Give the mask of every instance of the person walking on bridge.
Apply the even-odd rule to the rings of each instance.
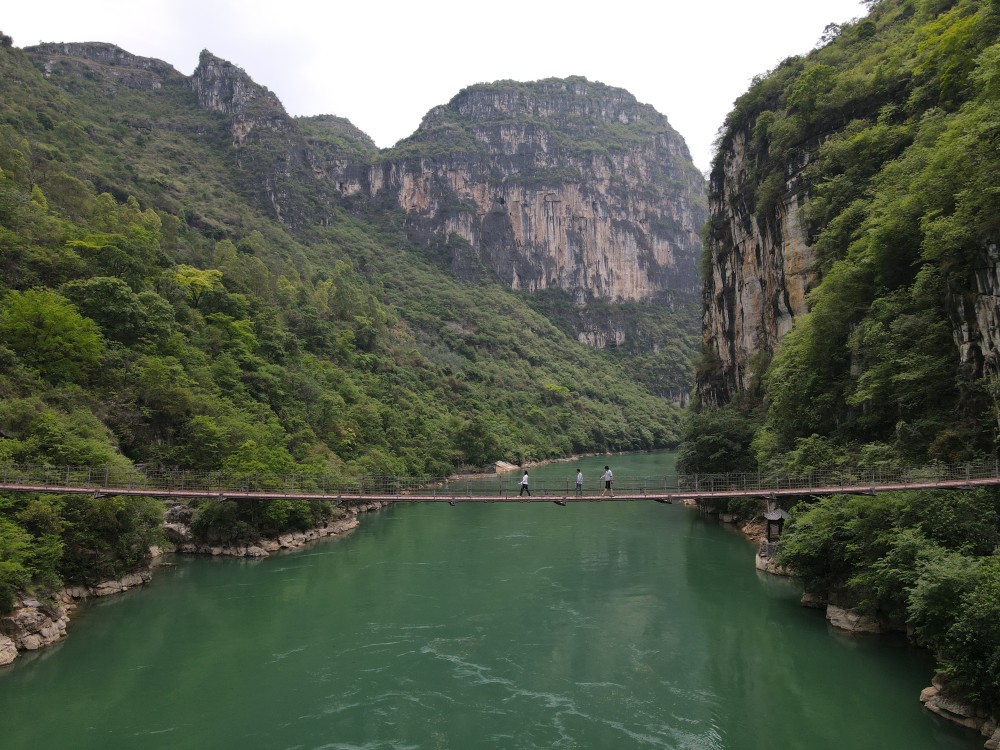
[[[610,494],[611,498],[615,496],[612,488],[613,474],[609,466],[606,465],[603,477],[605,484],[605,488],[601,495],[604,496]]]
[[[521,480],[520,487],[519,497],[527,493],[528,496],[530,496],[528,471],[526,469],[523,476]]]
[[[577,496],[582,496],[582,492],[583,478],[582,470],[578,469],[576,476],[575,488],[575,492]]]

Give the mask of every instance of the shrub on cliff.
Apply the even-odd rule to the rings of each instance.
[[[942,491],[886,493],[873,497],[831,496],[813,504],[800,504],[793,509],[779,548],[779,561],[803,576],[807,590],[838,593],[866,612],[898,625],[907,624],[914,637],[935,652],[942,670],[951,674],[971,699],[1000,707],[1000,558],[996,553],[1000,539],[1000,490],[985,489],[960,493]]]
[[[104,580],[115,579],[148,565],[150,558],[149,547],[162,541],[163,505],[155,498],[115,496],[111,497],[73,496],[59,504],[64,526],[63,537],[65,549],[59,563],[59,572],[66,583],[94,584]]]
[[[304,531],[334,517],[338,513],[330,501],[281,499],[277,500],[239,500],[205,501],[198,504],[191,525],[193,535],[196,541],[211,544],[246,544],[255,542],[265,537],[273,538],[285,533],[296,531]]]
[[[993,555],[980,565],[973,584],[961,597],[956,611],[954,624],[949,629],[939,652],[948,672],[960,679],[971,697],[994,710],[1000,709],[1000,557]]]
[[[26,589],[31,581],[30,571],[26,565],[30,555],[31,536],[17,524],[0,517],[0,613],[10,611],[17,593]]]

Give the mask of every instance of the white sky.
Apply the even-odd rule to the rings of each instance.
[[[129,4],[116,0],[49,0],[43,3],[8,3],[0,16],[0,28],[20,48],[43,42],[109,42],[137,55],[165,60],[186,76],[193,72],[202,48],[244,69],[258,83],[274,91],[291,115],[335,114],[346,117],[384,148],[411,134],[429,108],[449,101],[463,86],[502,79],[525,81],[576,75],[626,89],[664,114],[687,141],[695,163],[703,172],[709,169],[712,142],[734,100],[749,87],[751,79],[791,55],[808,53],[829,23],[843,23],[866,13],[860,0],[618,0],[601,4],[562,0],[424,0],[332,0],[138,0]]]

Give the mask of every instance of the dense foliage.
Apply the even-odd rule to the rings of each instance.
[[[748,188],[742,195],[759,225],[776,235],[777,211],[795,174],[806,241],[815,250],[820,280],[809,296],[809,310],[769,357],[754,364],[754,385],[722,407],[693,413],[686,427],[681,466],[692,472],[759,468],[794,471],[841,466],[995,459],[998,441],[997,360],[968,328],[970,318],[986,326],[996,303],[991,291],[1000,234],[1000,4],[994,0],[875,0],[867,17],[829,30],[821,46],[806,56],[788,59],[755,83],[736,103],[721,134],[713,184],[720,184],[725,155],[739,137],[747,143]],[[835,497],[796,507],[781,544],[781,558],[804,576],[810,589],[828,592],[865,611],[909,628],[937,654],[941,665],[973,698],[1000,709],[1000,597],[997,546],[1000,541],[1000,495],[992,489],[963,493],[911,493],[860,498]],[[699,377],[707,382],[718,364],[705,357]],[[709,227],[709,246],[723,230]]]
[[[976,317],[977,296],[990,293],[978,276],[993,265],[998,234],[1000,157],[997,147],[1000,4],[983,0],[883,0],[874,4],[868,17],[836,29],[825,45],[804,57],[791,58],[754,83],[728,116],[714,170],[722,169],[721,155],[741,132],[748,140],[751,191],[747,197],[760,224],[773,224],[788,174],[801,173],[803,195],[801,213],[807,242],[815,249],[821,280],[809,297],[810,312],[799,319],[765,369],[753,449],[758,462],[780,467],[806,442],[824,442],[827,461],[959,461],[994,453],[997,440],[996,364],[975,338],[964,343],[972,352],[960,357],[961,320]]]
[[[637,379],[626,352],[600,352],[578,342],[523,295],[489,282],[465,286],[426,260],[407,240],[402,213],[375,205],[329,205],[329,192],[308,193],[309,186],[279,183],[282,202],[296,206],[295,224],[276,222],[258,199],[275,163],[269,149],[249,141],[235,149],[222,114],[201,109],[180,74],[157,87],[120,85],[61,61],[61,89],[45,78],[23,50],[0,48],[0,463],[97,466],[131,464],[253,474],[445,475],[457,467],[594,452],[666,447],[679,441],[679,409],[657,395],[657,375]],[[154,503],[17,496],[0,502],[0,609],[15,589],[114,575],[140,562],[160,519]],[[316,503],[254,504],[212,503],[199,506],[193,528],[202,539],[226,542],[308,526],[330,515],[331,508]],[[647,334],[681,339],[655,362],[674,382],[690,365],[696,307],[689,301],[672,313],[637,304],[627,312]],[[336,117],[303,120],[302,135],[324,159],[345,153],[375,159],[375,150],[366,136]]]
[[[780,560],[802,575],[809,590],[829,592],[843,604],[854,606],[908,630],[939,657],[939,665],[969,697],[993,709],[1000,709],[1000,594],[1000,557],[994,553],[1000,543],[1000,493],[992,489],[962,492],[885,493],[874,497],[828,497],[816,503],[793,508],[792,520],[779,548]]]

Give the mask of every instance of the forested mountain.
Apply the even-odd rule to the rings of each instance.
[[[727,405],[744,416],[767,404],[755,419],[754,460],[794,462],[797,450],[825,451],[829,460],[847,456],[868,461],[886,458],[960,460],[993,453],[997,436],[996,381],[1000,344],[997,305],[997,187],[1000,168],[996,147],[998,9],[996,3],[935,0],[874,2],[867,18],[830,31],[830,41],[805,57],[790,58],[754,83],[727,118],[710,179],[711,220],[705,260],[705,360],[698,378],[701,403],[706,407]]]
[[[1000,285],[1000,4],[994,0],[874,0],[865,18],[828,29],[821,46],[758,77],[725,120],[710,178],[710,218],[704,259],[704,354],[698,374],[698,404],[687,430],[680,464],[691,471],[774,469],[805,472],[818,467],[996,460],[1000,422]],[[833,498],[796,505],[778,557],[804,576],[809,589],[929,644],[959,691],[995,710],[1000,707],[1000,493],[984,490],[964,493],[898,493],[869,498]]]
[[[606,284],[639,266],[665,268],[646,294],[605,294],[600,284],[517,286],[446,219],[463,214],[467,226],[483,218],[471,199],[452,193],[423,206],[418,221],[388,185],[411,185],[428,163],[457,156],[440,130],[425,130],[393,152],[381,152],[350,123],[338,117],[289,118],[275,95],[254,83],[241,69],[206,52],[193,76],[106,44],[43,45],[19,50],[4,36],[0,69],[0,463],[105,466],[133,464],[246,473],[443,475],[460,466],[675,445],[697,348],[697,303],[683,269],[693,269],[702,196],[685,147],[663,118],[622,91],[579,80],[545,84],[583,107],[573,123],[587,125],[590,142],[575,143],[551,112],[535,111],[521,126],[550,136],[612,181],[630,180],[657,196],[661,170],[688,181],[674,230],[658,205],[639,217],[650,230],[633,229],[629,199],[618,194],[610,209],[577,164],[569,181],[555,159],[520,195],[557,193],[570,181],[595,215],[614,209],[615,232],[636,252],[602,266]],[[145,553],[157,508],[103,498],[65,504],[55,498],[0,497],[0,605],[15,587],[105,576],[133,566]],[[246,538],[312,522],[329,508],[275,503],[264,513],[221,505],[211,510],[226,536]],[[489,170],[476,194],[504,195]],[[648,180],[637,168],[661,157],[669,160]],[[546,91],[510,82],[494,89],[531,90],[537,104]],[[582,246],[584,217],[566,217]],[[623,125],[634,110],[638,126]]]

